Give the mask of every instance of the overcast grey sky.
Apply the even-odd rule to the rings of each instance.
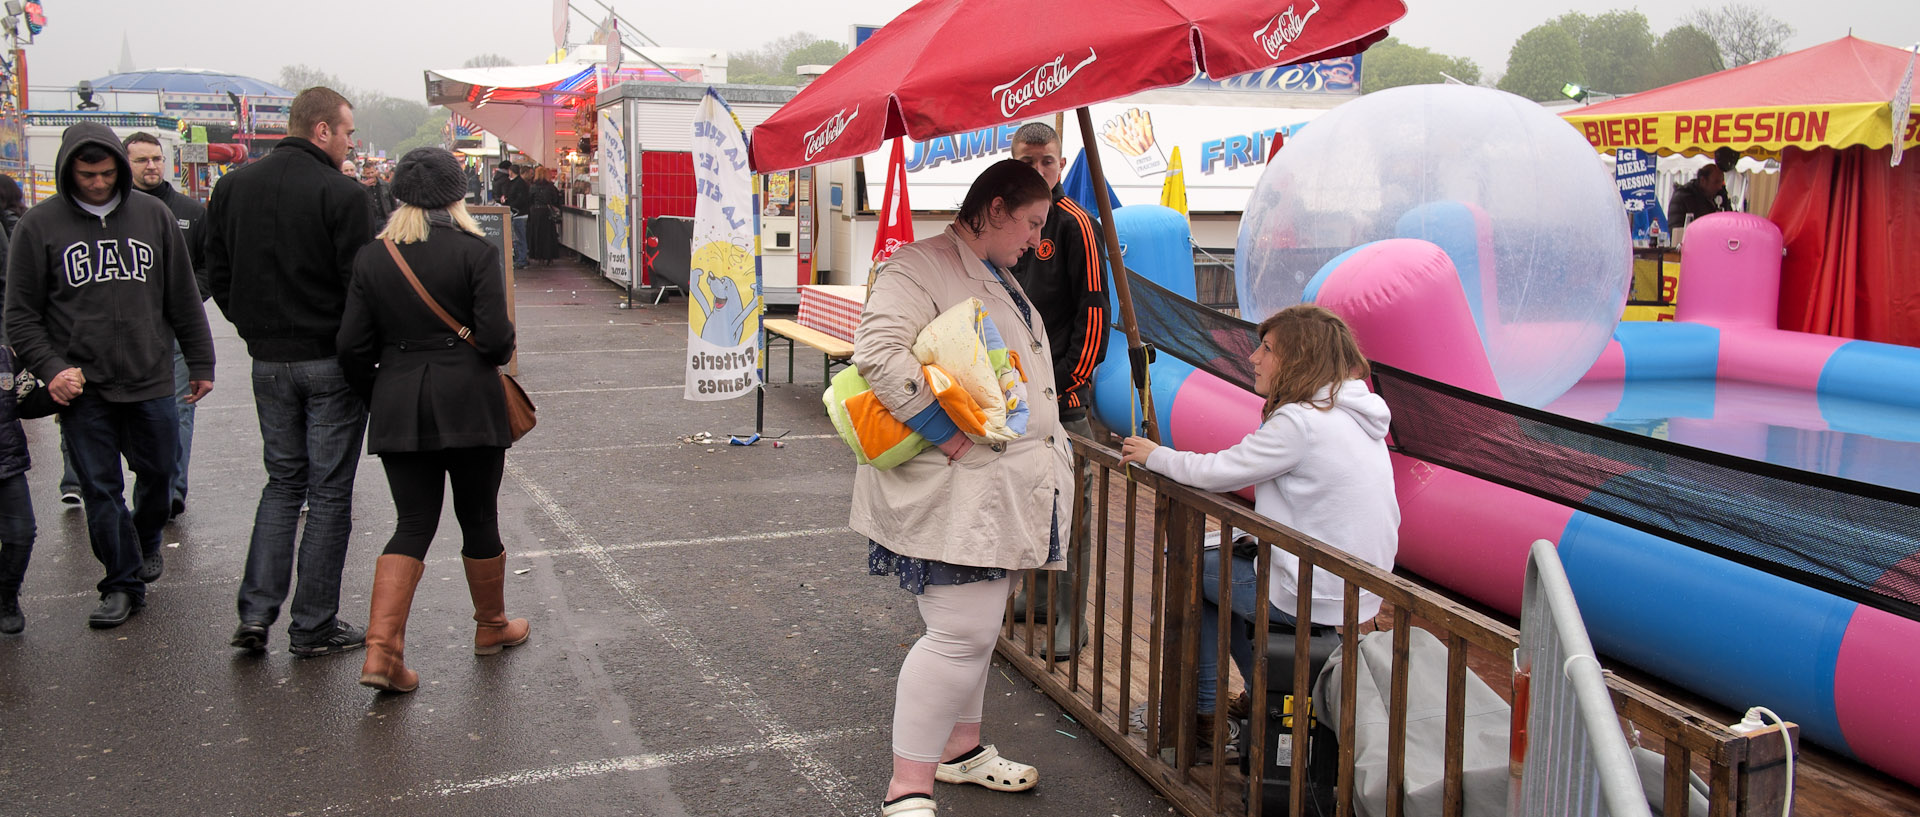
[[[423,99],[423,69],[455,67],[476,54],[497,53],[520,62],[540,63],[551,50],[551,4],[548,0],[420,0],[359,4],[248,0],[185,2],[158,0],[48,0],[49,25],[28,52],[31,86],[65,87],[112,72],[118,63],[124,34],[138,68],[181,66],[217,69],[274,81],[282,64],[306,64],[332,72],[353,85],[412,99]],[[907,0],[743,0],[695,2],[608,0],[626,18],[662,45],[747,50],[797,30],[843,41],[851,23],[884,23],[912,4]],[[1409,0],[1409,14],[1393,31],[1405,42],[1476,60],[1485,73],[1503,72],[1508,48],[1521,33],[1570,9],[1594,15],[1619,6],[1643,10],[1657,36],[1697,6],[1721,6],[1720,0],[1679,0],[1642,4],[1548,0]],[[1920,43],[1920,15],[1913,0],[1747,0],[1796,27],[1790,48],[1808,47],[1849,33],[1893,46]],[[594,0],[572,0],[596,20],[604,14]],[[584,14],[571,14],[574,31],[585,32],[594,24]]]

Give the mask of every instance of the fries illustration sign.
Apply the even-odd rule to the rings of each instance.
[[[1104,143],[1119,151],[1126,157],[1136,176],[1143,178],[1162,174],[1169,168],[1166,156],[1156,139],[1151,114],[1140,107],[1131,107],[1106,120],[1099,138]]]

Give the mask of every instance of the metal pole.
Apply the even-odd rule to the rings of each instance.
[[[625,45],[624,40],[620,44],[624,50],[659,69],[680,82],[688,82],[674,71],[662,65],[635,47]],[[604,8],[623,24],[632,26],[615,11],[604,2],[595,1]],[[634,27],[633,32],[657,48],[659,44]],[[578,7],[569,2],[569,8],[591,21],[592,17]]]
[[[1089,109],[1081,106],[1077,111],[1084,149],[1092,177],[1114,287],[1120,311],[1121,327],[1127,338],[1130,370],[1141,408],[1141,434],[1154,442],[1160,442],[1151,391],[1146,387],[1147,352],[1140,338],[1132,303],[1128,278],[1113,218],[1112,204],[1106,193],[1107,188]]]

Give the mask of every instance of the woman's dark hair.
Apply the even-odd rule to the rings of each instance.
[[[1040,173],[1026,163],[1013,159],[1006,159],[992,165],[975,180],[965,197],[958,212],[957,220],[976,234],[984,232],[988,225],[992,202],[997,198],[1002,200],[1005,210],[1010,212],[1037,201],[1050,200],[1051,193]]]
[[[0,174],[0,211],[12,212],[16,214],[23,214],[27,208],[25,204],[23,191],[15,179],[11,175]]]

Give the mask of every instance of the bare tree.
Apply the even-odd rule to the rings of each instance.
[[[463,64],[462,68],[477,68],[507,66],[516,65],[513,61],[496,53],[485,53],[467,59]]]
[[[1727,67],[1732,68],[1781,55],[1784,51],[1786,41],[1795,33],[1793,27],[1758,8],[1740,3],[1728,3],[1716,9],[1699,8],[1682,21],[1703,31],[1716,42]]]

